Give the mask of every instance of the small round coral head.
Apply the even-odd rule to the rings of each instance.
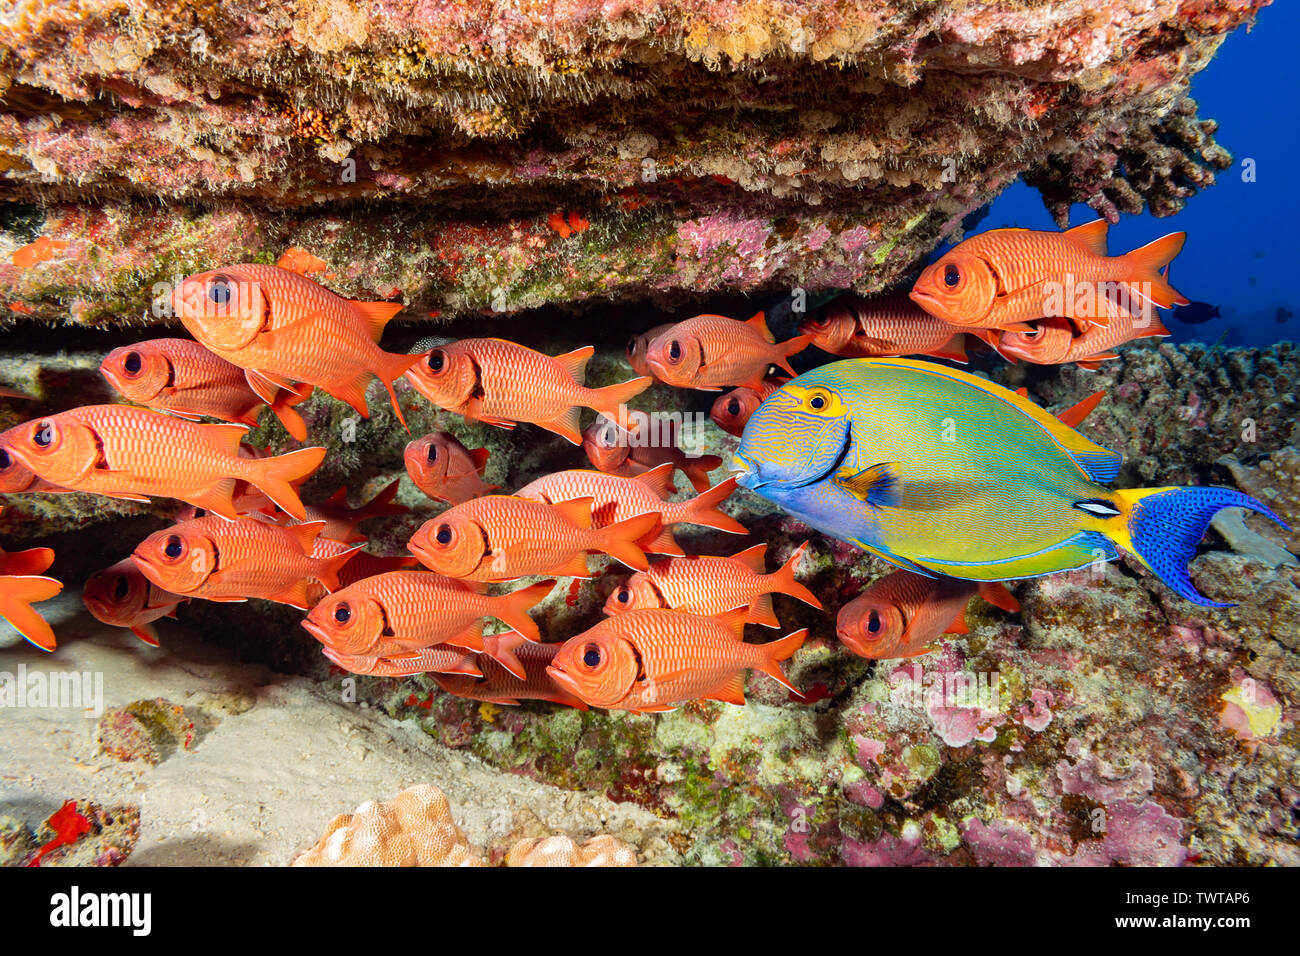
[[[383,609],[379,602],[364,593],[364,589],[355,585],[341,591],[328,595],[311,609],[302,623],[303,627],[324,646],[346,655],[365,655],[371,653],[384,635],[385,617]]]
[[[837,635],[842,643],[855,655],[869,659],[883,659],[895,656],[904,639],[906,628],[906,622],[900,609],[894,605],[876,600],[869,594],[865,594],[842,607],[837,617]]]
[[[104,377],[122,396],[133,402],[147,404],[155,400],[173,376],[171,364],[167,357],[146,341],[135,345],[119,347],[109,352],[101,363],[99,370]]]
[[[68,487],[84,479],[99,461],[100,454],[98,438],[92,428],[76,421],[56,416],[29,422],[10,430],[5,445],[10,454],[38,476],[62,487]]]
[[[260,283],[240,264],[187,277],[172,293],[172,309],[194,337],[207,347],[231,351],[246,347],[267,327],[271,318],[271,304]]]
[[[437,517],[429,520],[416,531],[408,541],[408,549],[426,568],[453,578],[465,578],[477,571],[488,550],[484,534],[478,524],[461,515],[456,514],[454,508]]]
[[[600,631],[599,626],[566,642],[547,668],[547,673],[557,685],[593,707],[614,708],[631,693],[640,669],[637,655],[629,642],[613,631]]]
[[[156,532],[141,541],[131,556],[141,573],[159,588],[177,594],[188,594],[202,586],[216,569],[218,551],[213,541],[190,522]]]
[[[993,307],[998,289],[997,275],[983,259],[961,252],[958,247],[922,271],[909,295],[914,302],[934,317],[956,325],[982,326]]]

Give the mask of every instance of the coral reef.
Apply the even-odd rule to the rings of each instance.
[[[0,200],[12,201],[0,222],[0,255],[41,238],[42,247],[0,267],[0,295],[11,319],[34,318],[105,326],[154,321],[155,285],[218,262],[272,261],[292,245],[326,262],[328,281],[347,295],[400,296],[417,314],[511,313],[549,303],[682,299],[710,292],[839,288],[872,291],[894,281],[1018,175],[1028,176],[1060,213],[1070,201],[1087,201],[1108,218],[1146,206],[1170,214],[1230,160],[1185,93],[1229,31],[1249,22],[1266,0],[1098,2],[891,2],[857,6],[822,0],[791,6],[676,0],[489,6],[385,1],[372,11],[330,0],[268,6],[237,0],[219,7],[150,1],[138,3],[19,4],[0,33]]]
[[[292,862],[294,866],[487,866],[483,852],[471,846],[454,821],[449,801],[440,790],[429,784],[419,784],[399,793],[393,800],[379,803],[370,800],[351,813],[334,817],[320,841]],[[507,866],[636,866],[636,850],[612,835],[599,835],[579,844],[564,834],[540,838],[526,838],[514,844],[504,856]]]

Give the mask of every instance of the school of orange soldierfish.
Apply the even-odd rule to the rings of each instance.
[[[1183,245],[1178,233],[1121,257],[1106,256],[1104,221],[1057,233],[996,229],[960,243],[922,273],[909,295],[838,299],[785,342],[776,343],[761,312],[745,322],[710,314],[654,328],[628,342],[626,358],[638,377],[598,389],[583,384],[592,346],[556,357],[496,338],[461,339],[412,355],[385,352],[377,343],[400,303],[348,301],[292,268],[240,264],[189,277],[173,292],[172,307],[194,339],[159,338],[112,350],[100,371],[128,404],[84,406],[28,422],[0,434],[0,493],[88,493],[139,501],[168,497],[186,503],[173,526],[145,537],[128,557],[88,579],[82,597],[93,616],[158,645],[154,622],[190,599],[226,602],[259,598],[305,609],[304,626],[335,665],[356,673],[395,677],[426,672],[448,693],[504,704],[526,699],[643,712],[665,711],[696,698],[742,703],[745,671],[756,668],[790,688],[780,666],[804,641],[803,629],[763,645],[743,642],[746,623],[777,628],[771,595],[783,593],[820,609],[819,600],[794,577],[806,543],[768,574],[764,544],[728,557],[685,555],[671,529],[687,523],[744,535],[746,529],[720,509],[736,482],[708,483],[721,458],[687,455],[670,429],[661,441],[630,441],[624,406],[656,379],[675,387],[720,391],[710,417],[734,436],[765,397],[795,374],[788,358],[810,345],[844,357],[924,355],[965,362],[967,346],[985,343],[1012,359],[1094,366],[1131,338],[1166,333],[1130,307],[1064,296],[1062,308],[1042,309],[1050,282],[1127,283],[1161,307],[1184,301],[1159,272]],[[295,408],[318,387],[368,417],[365,389],[373,376],[384,384],[401,423],[406,424],[393,384],[400,377],[438,408],[506,429],[529,422],[583,446],[594,469],[553,472],[508,495],[482,477],[489,455],[442,431],[413,440],[404,453],[409,477],[429,498],[450,505],[411,535],[408,555],[378,556],[365,551],[361,521],[407,510],[392,503],[396,481],[361,508],[349,508],[343,488],[321,505],[304,505],[297,491],[327,454],[322,446],[272,456],[240,443],[267,408],[300,443],[309,430]],[[976,592],[1009,612],[1018,607],[1006,590],[895,571],[840,611],[838,632],[846,649],[869,659],[924,654],[943,630],[961,632],[965,604]],[[529,611],[552,591],[554,579],[495,594],[488,586],[534,576],[590,577],[588,554],[606,554],[635,572],[606,602],[607,620],[563,642],[545,643]],[[0,555],[0,611],[32,644],[53,651],[55,635],[31,605],[58,594],[61,582],[43,575],[55,556],[44,548]],[[1073,425],[1096,405],[1097,395],[1061,416]],[[679,469],[697,494],[671,501]],[[584,406],[601,417],[584,432],[578,426]],[[510,630],[483,634],[492,619]]]

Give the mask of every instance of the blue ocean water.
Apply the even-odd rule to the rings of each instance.
[[[1300,125],[1295,122],[1293,62],[1295,37],[1300,36],[1300,3],[1288,0],[1263,9],[1252,31],[1241,30],[1226,39],[1214,61],[1193,80],[1191,95],[1198,101],[1201,118],[1212,117],[1220,123],[1215,139],[1233,154],[1235,165],[1219,174],[1216,185],[1192,197],[1183,211],[1173,217],[1127,216],[1110,229],[1110,253],[1120,254],[1177,229],[1188,232],[1188,241],[1172,267],[1172,281],[1189,298],[1218,306],[1222,315],[1203,324],[1187,325],[1164,313],[1173,341],[1217,341],[1223,336],[1225,345],[1264,345],[1283,340],[1300,340],[1300,299],[1295,290],[1300,264],[1295,236],[1300,220],[1300,186],[1296,180],[1296,161],[1300,154]],[[1056,229],[1037,191],[1018,181],[992,203],[978,230],[1007,226],[1041,229]],[[1098,218],[1088,206],[1078,205],[1071,212],[1071,226]],[[1254,160],[1255,182],[1243,179],[1243,162]]]

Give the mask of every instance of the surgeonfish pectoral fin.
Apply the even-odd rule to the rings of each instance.
[[[874,507],[880,507],[897,504],[899,490],[896,466],[890,463],[882,463],[856,473],[842,473],[835,478],[835,482],[855,496]]]

